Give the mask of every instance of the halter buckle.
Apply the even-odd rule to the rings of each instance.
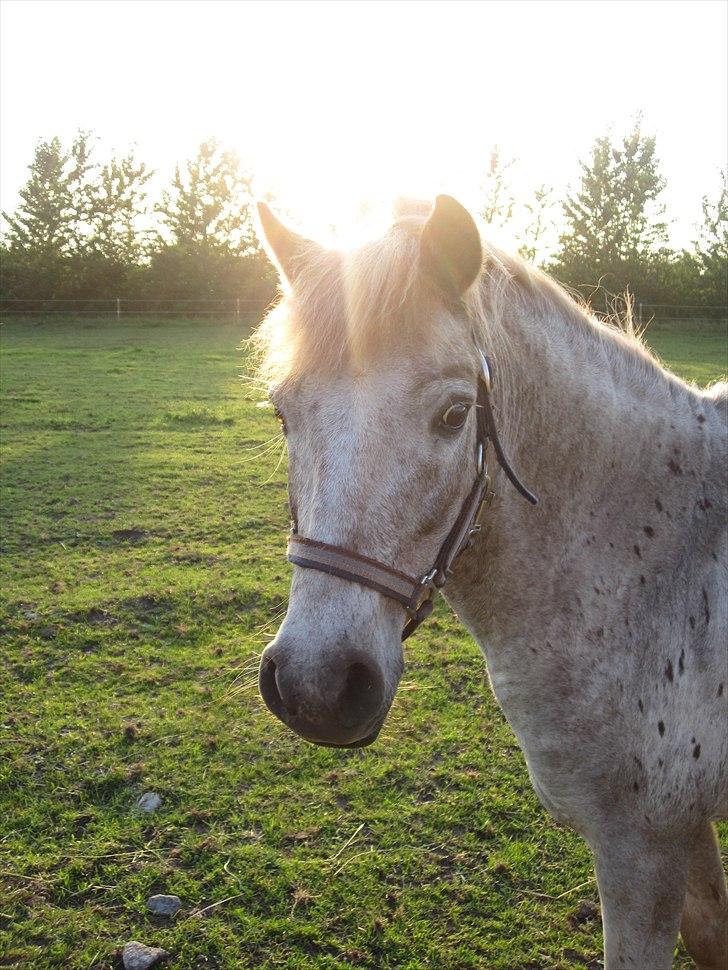
[[[432,599],[434,593],[437,588],[435,580],[438,574],[438,569],[434,568],[430,571],[422,576],[417,587],[415,587],[410,604],[406,609],[409,615],[415,617],[419,614],[423,606],[427,601]]]

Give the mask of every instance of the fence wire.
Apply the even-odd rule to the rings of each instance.
[[[119,319],[129,316],[149,315],[226,316],[239,317],[253,310],[260,312],[268,305],[268,299],[240,298],[214,299],[174,299],[152,298],[138,299],[116,298],[90,299],[40,299],[0,298],[0,313],[4,316],[36,316],[59,315],[72,316],[85,315],[106,316]]]

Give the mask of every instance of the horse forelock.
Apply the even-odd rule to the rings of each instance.
[[[293,378],[305,372],[334,372],[348,366],[363,364],[382,348],[413,335],[423,323],[423,315],[418,312],[426,291],[419,269],[419,237],[428,213],[401,213],[384,237],[351,251],[318,250],[305,255],[292,287],[268,314],[254,336],[260,355],[261,376],[272,382]]]
[[[309,372],[328,373],[364,366],[377,353],[395,348],[398,342],[416,339],[420,345],[424,329],[432,324],[433,289],[422,276],[419,257],[421,231],[432,209],[429,203],[411,199],[399,199],[394,206],[395,220],[383,237],[351,251],[311,249],[302,260],[294,284],[269,313],[253,336],[260,376],[271,385]],[[478,281],[462,297],[477,337],[507,344],[507,320],[517,311],[534,316],[554,314],[584,338],[596,341],[618,367],[634,367],[655,373],[661,369],[626,319],[597,319],[588,308],[550,277],[522,260],[483,241],[484,268]],[[503,357],[507,357],[507,346],[501,347]]]

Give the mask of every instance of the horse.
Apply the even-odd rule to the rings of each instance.
[[[347,748],[374,743],[393,700],[403,669],[402,640],[424,621],[440,588],[484,654],[493,691],[522,749],[535,792],[554,818],[578,831],[593,852],[602,907],[606,970],[668,970],[679,934],[701,970],[728,966],[728,899],[713,822],[728,815],[727,644],[728,629],[726,495],[728,385],[700,391],[664,369],[635,336],[597,319],[547,275],[486,243],[469,211],[445,194],[432,204],[403,202],[385,236],[349,252],[330,250],[288,228],[263,202],[259,206],[260,238],[279,272],[283,296],[255,333],[261,375],[288,440],[292,575],[288,614],[260,660],[259,689],[270,711],[300,736],[316,744]]]

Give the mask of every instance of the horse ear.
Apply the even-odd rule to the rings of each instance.
[[[265,202],[259,201],[257,205],[258,219],[258,235],[267,253],[278,269],[282,279],[293,285],[302,263],[302,257],[320,248],[317,244],[296,233],[281,222]]]
[[[439,195],[422,232],[420,244],[420,255],[423,269],[441,288],[451,295],[460,295],[475,281],[481,270],[483,256],[480,235],[472,216],[459,202],[447,195]]]

